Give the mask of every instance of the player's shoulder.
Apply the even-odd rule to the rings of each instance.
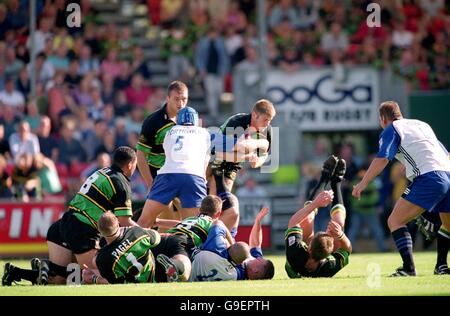
[[[166,108],[166,104],[159,109],[155,111],[150,114],[144,119],[143,126],[157,128],[171,122],[167,122],[170,120],[167,114]]]

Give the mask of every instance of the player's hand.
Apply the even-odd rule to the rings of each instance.
[[[326,232],[332,236],[332,237],[336,237],[336,238],[342,235],[343,231],[342,232],[342,228],[337,222],[333,221],[330,221],[327,227],[327,228]]]
[[[353,187],[352,196],[353,196],[359,200],[361,196],[361,194],[365,189],[367,186],[367,185],[361,182],[354,186]]]
[[[86,264],[83,264],[82,277],[83,280],[85,284],[91,284],[92,282],[92,276],[95,274],[93,270],[89,268]]]
[[[324,207],[331,203],[333,199],[334,195],[333,191],[331,190],[327,190],[329,191],[323,191],[314,199],[312,203],[316,208],[319,207]]]
[[[264,206],[256,216],[255,221],[260,222],[262,221],[265,216],[269,213],[269,208],[265,207]]]

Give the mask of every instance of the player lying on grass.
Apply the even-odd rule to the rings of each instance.
[[[93,284],[138,283],[169,282],[185,280],[188,278],[182,276],[187,269],[185,267],[186,260],[190,261],[183,252],[182,239],[177,236],[162,236],[156,231],[139,227],[134,227],[120,228],[117,218],[111,212],[107,212],[99,219],[99,229],[102,235],[106,239],[107,245],[100,249],[94,260],[96,270],[85,266],[82,274],[84,283]],[[165,251],[169,246],[170,252]],[[154,261],[156,256],[157,262]]]
[[[273,278],[274,272],[274,266],[272,262],[264,258],[261,250],[262,238],[261,220],[268,214],[268,208],[263,208],[257,216],[251,232],[248,244],[241,242],[230,245],[227,240],[231,238],[226,227],[219,221],[211,227],[207,240],[198,251],[194,253],[192,265],[191,281],[218,281],[233,280],[256,279],[269,279]]]
[[[348,264],[348,259],[351,252],[351,244],[344,232],[344,228],[346,212],[342,199],[341,186],[341,182],[345,173],[345,161],[332,156],[325,161],[322,171],[322,175],[318,184],[310,196],[310,200],[316,195],[317,191],[322,191],[318,196],[311,201],[305,202],[305,207],[297,211],[291,218],[288,224],[288,228],[285,234],[286,258],[285,270],[290,278],[311,277],[332,277],[345,266]],[[326,232],[319,232],[314,235],[314,219],[318,208],[328,206],[333,200],[333,206],[330,213],[331,219],[328,225]],[[331,181],[332,190],[322,192],[329,181]]]

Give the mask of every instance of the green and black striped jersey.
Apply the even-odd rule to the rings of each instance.
[[[167,114],[167,105],[164,105],[162,108],[152,113],[144,120],[138,142],[135,148],[145,153],[147,157],[147,162],[149,166],[158,169],[162,167],[165,161],[165,156],[163,146],[163,142],[166,134],[176,123],[170,119]]]
[[[202,214],[201,215],[192,217],[188,217],[178,224],[173,228],[170,229],[166,232],[174,234],[184,234],[192,240],[193,244],[197,247],[199,247],[206,241],[208,234],[214,220],[209,216]]]
[[[159,244],[161,238],[158,232],[150,229],[146,229],[136,226],[123,228],[120,236],[110,244],[100,249],[96,257],[96,264],[101,276],[107,279],[109,283],[113,284],[120,283],[151,283],[155,282],[155,260],[153,255],[151,249]]]
[[[69,202],[69,210],[74,211],[74,214],[80,221],[90,225],[97,230],[97,224],[99,219],[103,213],[109,210],[113,212],[116,216],[132,216],[132,207],[131,196],[130,179],[124,175],[121,169],[117,166],[113,166],[98,170],[90,176],[89,176],[73,199]]]
[[[343,249],[338,249],[326,258],[320,261],[319,265],[315,271],[308,271],[305,266],[309,258],[309,253],[307,244],[303,240],[303,235],[302,237],[303,229],[296,227],[288,229],[285,234],[286,252],[286,257],[285,270],[290,278],[313,277],[332,277],[339,271],[348,264],[350,253]]]

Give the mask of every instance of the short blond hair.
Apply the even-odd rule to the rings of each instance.
[[[276,115],[276,111],[274,106],[273,103],[266,99],[259,99],[254,105],[252,109],[252,112],[257,112],[255,113],[269,115],[270,117],[274,117]]]
[[[119,222],[117,218],[111,211],[107,211],[99,218],[98,225],[98,229],[101,235],[105,237],[109,237],[115,234],[119,228]]]
[[[382,103],[381,104],[379,108],[379,113],[380,117],[392,121],[399,119],[403,117],[399,106],[397,102],[393,101],[386,101]]]

